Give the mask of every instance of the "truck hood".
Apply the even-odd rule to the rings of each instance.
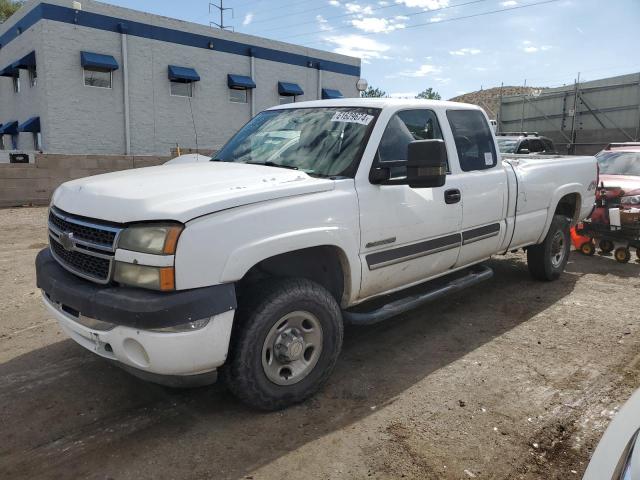
[[[618,187],[625,191],[627,194],[639,189],[640,189],[640,176],[622,175],[614,175],[600,174],[599,181],[603,182],[605,187]]]
[[[60,209],[72,214],[119,223],[152,220],[175,220],[183,223],[200,216],[239,206],[281,198],[331,190],[335,187],[333,180],[313,178],[303,172],[274,167],[222,162],[200,163],[158,166],[110,173],[80,179],[64,183],[54,193],[52,203]]]

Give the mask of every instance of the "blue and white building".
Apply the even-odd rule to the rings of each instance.
[[[30,0],[0,28],[0,146],[3,150],[40,151],[47,153],[107,155],[167,155],[175,146],[205,149],[216,149],[257,112],[279,103],[358,95],[356,83],[360,75],[360,59],[208,27],[88,0]]]

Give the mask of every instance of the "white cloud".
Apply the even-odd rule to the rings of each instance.
[[[400,72],[399,75],[403,77],[408,77],[419,78],[426,77],[432,74],[437,74],[441,72],[441,68],[430,64],[422,64],[417,70]]]
[[[514,0],[508,0],[506,1],[501,2],[501,5],[504,7],[511,7],[519,4]]]
[[[254,16],[254,14],[250,12],[246,14],[242,22],[242,25],[245,26],[249,25],[253,20]]]
[[[388,59],[389,57],[383,54],[390,49],[390,46],[370,38],[355,34],[341,35],[326,37],[324,40],[335,45],[334,52],[340,54],[358,57],[364,60],[375,58],[376,59]]]
[[[339,1],[337,0],[329,0],[328,4],[335,7],[339,7],[341,5]]]
[[[389,2],[385,0],[382,0],[378,1],[378,3],[380,6],[388,6],[389,4]]]
[[[535,45],[532,41],[526,40],[525,40],[521,42],[523,46],[522,49],[525,53],[535,53],[539,51],[545,51],[549,50],[553,47],[549,45]]]
[[[452,78],[436,77],[435,80],[438,84],[443,85],[449,84]]]
[[[396,0],[396,4],[402,4],[410,8],[421,8],[425,10],[432,10],[449,6],[449,0]]]
[[[440,13],[437,14],[429,18],[429,22],[433,23],[438,22],[439,22],[445,19],[446,17],[444,14]]]
[[[394,20],[390,20],[383,18],[368,17],[366,18],[353,19],[351,22],[354,27],[368,33],[388,33],[396,30],[405,28],[406,24]]]
[[[475,67],[472,69],[478,72],[483,72],[488,71],[488,68],[486,67]]]
[[[320,30],[325,31],[329,31],[333,29],[329,26],[327,19],[325,19],[322,15],[318,15],[317,14],[316,19],[318,22]]]
[[[349,14],[372,15],[373,11],[371,6],[363,6],[359,4],[355,3],[346,3],[344,6]]]
[[[450,51],[449,52],[450,55],[457,56],[476,55],[482,52],[481,51],[481,50],[473,48],[461,48],[461,49]]]

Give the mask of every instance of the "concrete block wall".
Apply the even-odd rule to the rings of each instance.
[[[0,164],[0,207],[11,207],[25,205],[44,205],[48,204],[55,189],[64,182],[75,179],[115,171],[159,165],[167,161],[171,157],[155,156],[114,156],[37,154],[34,164]]]

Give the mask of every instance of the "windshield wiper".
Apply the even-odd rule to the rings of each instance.
[[[279,164],[269,161],[265,161],[267,162],[245,162],[246,164],[257,165],[282,168],[294,170],[298,170],[299,168],[295,166],[294,166]]]

